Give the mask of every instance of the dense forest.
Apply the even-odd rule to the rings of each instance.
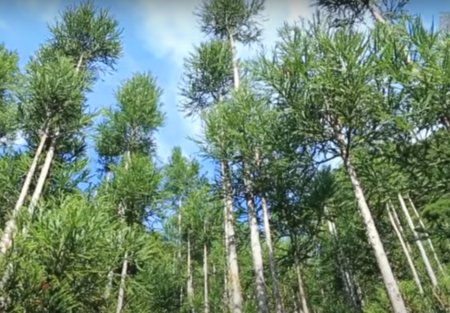
[[[109,11],[87,1],[66,8],[48,28],[48,38],[21,69],[16,51],[6,43],[0,45],[0,298],[1,312],[61,312],[172,313],[176,312],[283,313],[427,313],[450,312],[450,34],[427,28],[420,18],[409,13],[407,1],[318,0],[313,18],[282,26],[272,48],[257,48],[263,32],[260,21],[265,5],[264,0],[205,0],[195,13],[206,41],[194,47],[184,62],[184,71],[178,87],[183,100],[177,104],[181,113],[201,120],[201,134],[193,139],[199,147],[198,155],[188,156],[177,146],[163,165],[158,161],[155,133],[166,123],[158,80],[149,72],[138,72],[116,86],[114,103],[94,113],[86,100],[100,78],[113,73],[123,50],[121,25]],[[250,44],[260,52],[250,59],[238,59],[238,48]],[[215,173],[207,173],[202,165],[205,160],[214,164]],[[96,155],[86,154],[89,143],[94,142]],[[367,16],[373,20],[371,27],[360,27]],[[27,142],[24,148],[13,144],[19,137]],[[99,164],[100,174],[92,170],[92,162]]]

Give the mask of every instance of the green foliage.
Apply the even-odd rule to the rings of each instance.
[[[264,9],[265,0],[253,0],[249,1],[243,0],[204,0],[200,9],[196,14],[199,18],[200,24],[200,30],[204,33],[223,40],[228,40],[232,37],[236,41],[246,44],[257,42],[260,39],[262,31],[258,21],[258,17]]]
[[[68,58],[61,56],[54,61],[42,63],[37,60],[32,60],[27,66],[24,80],[25,84],[23,90],[19,95],[21,110],[21,118],[27,133],[32,133],[38,130],[47,132],[50,131],[67,134],[76,131],[80,128],[80,122],[83,118],[83,111],[85,104],[85,93],[89,85],[86,79],[86,75],[77,72]]]
[[[135,73],[133,77],[123,83],[118,89],[116,93],[117,109],[108,109],[105,113],[106,118],[98,127],[98,134],[96,143],[98,152],[103,159],[105,163],[117,163],[116,158],[128,152],[135,154],[139,154],[148,155],[155,151],[154,132],[163,125],[164,119],[164,115],[160,110],[161,105],[160,101],[161,91],[156,84],[156,80],[148,73]]]
[[[210,42],[201,44],[195,48],[194,52],[191,52],[189,57],[184,60],[184,72],[181,90],[181,94],[184,98],[180,105],[182,111],[186,112],[188,116],[198,114],[209,108],[215,103],[224,98],[229,94],[233,87],[233,83],[232,62],[233,54],[229,44],[225,41],[214,40]]]
[[[85,312],[97,312],[103,304],[102,295],[106,281],[108,267],[113,266],[123,254],[123,250],[117,248],[117,234],[120,230],[118,223],[114,221],[104,208],[99,209],[94,207],[81,197],[72,197],[65,200],[57,210],[48,210],[40,215],[26,234],[17,238],[16,245],[20,248],[12,259],[15,271],[9,287],[9,294],[12,303],[11,312],[31,311],[36,312],[71,312],[81,310]]]
[[[0,44],[0,121],[0,142],[4,143],[5,139],[12,139],[17,126],[16,119],[16,107],[13,98],[13,91],[16,91],[17,87],[15,83],[17,81],[19,72],[18,64],[19,58],[17,52],[9,51],[4,44]]]
[[[109,14],[108,10],[96,7],[92,1],[85,1],[80,4],[67,7],[61,14],[60,19],[56,21],[55,26],[49,26],[49,29],[53,36],[48,42],[51,52],[56,51],[63,54],[72,60],[72,64],[76,66],[80,63],[82,68],[95,72],[101,71],[109,69],[114,69],[118,58],[122,53],[122,46],[121,37],[122,31],[117,20]]]

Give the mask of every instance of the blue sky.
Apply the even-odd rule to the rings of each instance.
[[[182,71],[183,58],[191,51],[192,45],[201,42],[204,38],[197,28],[196,20],[192,12],[201,1],[187,0],[183,1],[167,0],[143,0],[125,1],[112,0],[108,1],[96,1],[97,5],[110,8],[111,13],[118,19],[124,31],[124,55],[119,62],[118,71],[112,75],[103,77],[103,81],[98,82],[93,93],[89,96],[89,105],[93,110],[114,105],[113,92],[120,82],[130,77],[135,71],[150,71],[157,79],[159,85],[164,91],[162,100],[167,118],[165,127],[161,129],[157,135],[158,147],[158,155],[161,160],[166,160],[173,146],[180,146],[186,155],[195,155],[197,150],[196,145],[188,140],[186,136],[194,136],[200,132],[200,123],[184,117],[177,109],[179,98],[177,89]],[[4,42],[9,49],[15,49],[20,54],[22,66],[26,63],[29,57],[49,35],[46,25],[53,22],[59,11],[69,4],[76,4],[80,1],[54,0],[18,0],[0,2],[0,42]],[[268,19],[265,24],[264,44],[272,44],[276,38],[277,30],[285,21],[292,22],[300,16],[309,17],[312,11],[308,0],[268,0],[265,15]],[[432,15],[438,21],[439,11],[450,11],[450,0],[431,0],[427,1],[413,0],[409,7],[412,13],[421,15],[427,23],[431,23]],[[250,48],[239,51],[242,57],[249,57],[254,52]],[[95,164],[95,156],[91,146],[90,153]],[[210,166],[205,166],[211,171]]]

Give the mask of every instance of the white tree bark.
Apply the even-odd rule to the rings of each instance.
[[[52,139],[50,145],[47,155],[40,173],[38,181],[32,196],[28,210],[31,218],[33,215],[35,209],[40,198],[47,178],[51,165],[53,161],[55,150],[55,139]]]
[[[440,261],[433,244],[430,238],[429,237],[428,233],[426,233],[427,237],[427,240],[434,257],[435,260],[441,273],[444,273],[444,270],[441,262]],[[418,219],[419,223],[424,231],[426,232],[426,227],[419,213],[410,197],[408,195],[408,200],[412,209],[414,213]]]
[[[274,252],[272,241],[269,212],[266,200],[264,196],[261,199],[262,203],[263,215],[265,235],[269,258],[269,262],[272,279],[273,296],[275,301],[275,313],[283,313],[284,311],[283,306],[283,302],[279,286],[278,275],[278,271],[275,257]]]
[[[204,286],[204,313],[210,313],[209,296],[208,274],[208,248],[206,244],[204,244],[203,251],[203,266]]]
[[[189,306],[190,311],[193,312],[194,291],[193,284],[192,262],[191,257],[191,241],[189,232],[188,231],[187,240],[187,290],[187,295]]]
[[[419,250],[421,256],[425,265],[426,270],[429,277],[431,281],[433,287],[436,287],[438,284],[437,279],[425,249],[416,231],[415,232],[415,227],[411,217],[401,194],[399,192],[398,195],[398,199],[407,221],[410,228],[412,232],[417,246]]]
[[[373,249],[383,280],[394,313],[408,313],[403,299],[397,282],[394,275],[383,245],[376,227],[370,210],[366,201],[365,197],[350,156],[344,154],[344,160],[347,171],[352,184],[356,200],[363,219],[364,224],[369,241]]]
[[[303,280],[302,278],[300,266],[297,259],[295,259],[296,265],[297,283],[298,281],[299,294],[301,306],[301,312],[304,313],[309,313],[309,310],[306,295],[304,288]]]
[[[121,278],[120,283],[118,295],[118,301],[117,306],[116,313],[121,313],[124,307],[125,291],[126,285],[126,281],[128,269],[128,250],[125,254],[123,263],[122,264]],[[131,153],[132,152],[128,151],[125,154],[125,170],[128,170],[131,162]],[[119,211],[118,213],[120,218],[124,219],[125,217],[125,210],[126,208],[124,204],[123,205],[119,205]]]
[[[389,204],[387,204],[387,210],[390,221],[393,228],[400,242],[402,248],[406,257],[408,264],[412,272],[415,281],[419,291],[421,295],[422,294],[424,293],[422,285],[418,274],[412,258],[410,253],[408,250],[402,235],[390,209]]]
[[[3,255],[8,251],[12,244],[14,233],[17,227],[17,217],[24,203],[25,199],[28,194],[30,186],[38,165],[40,157],[43,151],[48,134],[46,129],[43,133],[40,139],[40,142],[36,151],[34,157],[27,174],[24,183],[23,183],[19,197],[12,212],[11,216],[7,223],[0,242],[0,254]]]
[[[341,248],[339,246],[339,240],[336,226],[334,222],[329,219],[328,224],[329,231],[333,238],[338,251],[337,259],[338,263],[337,265],[344,284],[345,293],[347,296],[349,304],[356,310],[359,312],[362,312],[362,308],[358,302],[358,296],[356,292],[355,293],[355,288],[353,279],[353,275],[351,275],[348,269],[348,263],[345,256],[342,252]]]
[[[125,291],[126,284],[126,280],[128,268],[128,259],[127,261],[128,256],[128,252],[126,252],[124,258],[124,260],[122,264],[121,278],[118,296],[118,301],[117,306],[116,313],[121,313],[124,307]]]
[[[248,220],[249,224],[250,232],[251,249],[253,258],[253,265],[255,274],[256,294],[258,313],[269,313],[268,308],[268,303],[266,287],[265,282],[263,261],[262,254],[262,248],[261,250],[259,227],[257,219],[257,215],[255,205],[251,195],[248,190],[246,196],[247,200]],[[250,182],[246,181],[247,189]]]
[[[234,221],[233,202],[231,184],[229,174],[230,169],[227,162],[222,162],[222,173],[226,213],[226,221],[228,252],[229,275],[231,290],[230,308],[232,313],[243,313],[243,304],[239,273],[239,267],[237,257],[236,236],[235,234]]]

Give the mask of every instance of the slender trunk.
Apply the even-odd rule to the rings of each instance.
[[[37,184],[32,196],[28,210],[29,210],[30,217],[33,217],[34,212],[38,202],[40,198],[45,184],[50,167],[53,161],[55,150],[55,138],[51,138],[50,146],[45,159],[44,164],[41,170]]]
[[[36,171],[39,160],[44,148],[48,136],[48,132],[46,129],[41,136],[39,144],[34,157],[27,174],[24,183],[23,183],[19,197],[16,203],[11,216],[7,223],[0,242],[0,255],[4,255],[11,246],[12,244],[13,236],[17,226],[16,221],[18,215],[24,203],[26,197],[28,193],[32,180]]]
[[[229,274],[231,289],[231,313],[243,313],[242,304],[242,296],[239,273],[239,267],[237,257],[237,246],[234,225],[233,201],[230,177],[229,175],[230,171],[229,166],[227,162],[222,162],[222,168],[223,184],[226,210],[227,236],[228,252]]]
[[[208,273],[208,248],[206,244],[204,244],[203,251],[203,266],[204,286],[204,313],[210,313],[209,298]]]
[[[125,252],[124,260],[122,264],[121,278],[120,283],[118,295],[118,299],[116,313],[121,313],[124,307],[125,291],[126,285],[126,281],[128,269],[128,252],[129,251]],[[125,154],[125,170],[128,170],[131,162],[131,152],[128,150]],[[119,211],[118,213],[120,218],[125,219],[125,208],[126,210],[125,204],[122,203],[119,207]]]
[[[420,294],[424,293],[422,285],[411,255],[407,248],[402,236],[402,234],[399,229],[395,221],[392,213],[391,212],[389,205],[387,205],[387,210],[390,221],[399,240],[402,248],[406,257],[408,263],[413,275],[413,277],[419,290]]]
[[[268,313],[268,303],[266,287],[265,283],[264,270],[261,245],[260,240],[259,226],[257,219],[257,215],[255,206],[252,195],[247,191],[246,194],[247,201],[248,219],[250,231],[251,247],[253,259],[253,263],[255,275],[256,293],[257,305],[259,313]],[[248,189],[248,181],[246,184]]]
[[[397,282],[395,278],[377,229],[376,228],[371,212],[366,201],[365,197],[350,156],[343,153],[345,165],[354,190],[355,197],[357,201],[359,209],[362,215],[368,238],[374,251],[375,256],[391,303],[394,313],[406,313],[407,310]]]
[[[116,313],[121,313],[124,307],[125,291],[125,286],[127,274],[128,266],[128,259],[127,261],[128,256],[128,252],[126,252],[125,255],[124,260],[122,265],[121,278],[118,296],[118,301],[117,306]]]
[[[349,305],[359,312],[363,312],[361,306],[358,302],[358,297],[355,291],[354,285],[353,278],[348,269],[348,263],[340,248],[336,226],[334,222],[328,219],[328,227],[330,232],[332,236],[338,252],[337,255],[337,266],[344,284],[345,293],[347,297]]]
[[[275,301],[275,313],[283,313],[284,311],[283,306],[283,302],[279,286],[278,277],[278,271],[272,243],[269,212],[266,200],[264,196],[261,199],[262,203],[263,215],[265,235],[267,248],[268,250],[269,262],[272,279],[273,296]]]
[[[403,238],[405,238],[405,243],[407,250],[411,256],[412,254],[412,249],[407,239],[406,238],[406,234],[403,228],[399,217],[392,203],[390,201],[389,204],[392,209],[391,213],[392,213],[394,220],[401,234],[403,234]]]
[[[299,294],[301,306],[302,310],[301,308],[302,313],[309,313],[309,310],[307,302],[306,295],[304,288],[301,272],[300,265],[296,257],[295,259],[295,263],[297,279],[298,284]]]
[[[239,67],[236,52],[236,48],[234,39],[232,35],[229,36],[229,41],[230,47],[232,51],[233,57],[232,64],[233,68],[234,86],[235,89],[238,89],[240,86],[240,84]]]
[[[191,241],[189,232],[188,231],[187,238],[187,286],[186,284],[187,290],[187,296],[189,305],[189,309],[192,313],[193,311],[193,302],[194,298],[193,279],[192,266],[191,253]]]
[[[433,244],[431,240],[431,239],[426,231],[426,228],[424,223],[422,219],[413,202],[409,196],[408,195],[408,200],[412,209],[414,213],[418,219],[420,225],[425,232],[427,236],[427,240],[434,257],[435,260],[438,266],[439,269],[443,274],[444,270],[442,264],[439,259],[436,252]]]
[[[105,290],[104,297],[105,301],[109,301],[108,300],[110,296],[113,285],[114,275],[113,270],[110,270],[107,277],[107,285]],[[107,184],[109,184],[111,182],[112,178],[112,172],[108,170],[105,178]]]
[[[415,241],[425,265],[426,270],[429,277],[431,281],[433,287],[437,286],[438,282],[430,261],[421,240],[420,239],[416,231],[415,232],[415,227],[411,217],[401,194],[399,192],[398,195],[398,199],[400,203],[402,209],[406,217],[406,219],[411,230],[413,234]]]
[[[182,203],[181,199],[179,199],[178,204],[178,262],[179,266],[178,268],[178,272],[179,274],[181,269],[182,263],[181,251],[182,241],[182,218],[181,211]],[[184,289],[182,285],[180,287],[179,297],[180,301],[180,310],[182,310],[183,306],[183,301]]]

